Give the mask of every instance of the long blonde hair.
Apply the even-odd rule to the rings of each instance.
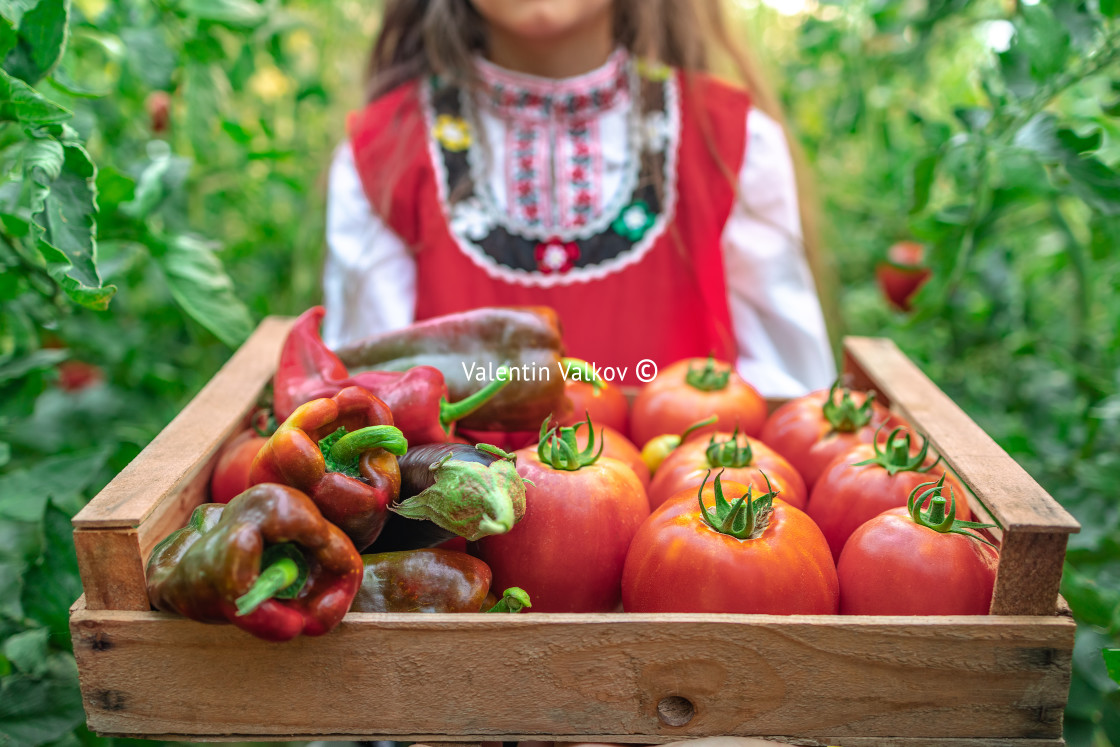
[[[753,57],[731,37],[722,0],[614,0],[613,27],[616,43],[639,59],[658,62],[684,70],[688,85],[688,73],[714,73],[719,62],[727,63],[737,83],[749,90],[753,105],[779,122],[786,133],[794,161],[797,178],[803,245],[833,337],[839,332],[833,278],[820,253],[818,206],[801,150],[790,135],[788,123],[778,99]],[[477,86],[473,56],[486,50],[486,23],[468,0],[387,0],[382,18],[382,28],[372,52],[367,71],[367,99],[371,101],[410,80],[436,74],[464,86]],[[709,140],[708,147],[725,171],[725,176],[737,185],[736,173],[719,160],[714,143]]]

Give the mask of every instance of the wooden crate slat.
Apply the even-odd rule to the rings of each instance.
[[[76,529],[73,534],[80,575],[84,592],[85,606],[91,609],[108,609],[145,611],[150,609],[144,566],[141,557],[137,531],[131,528],[105,529]]]
[[[1040,486],[946,395],[937,388],[889,339],[850,337],[845,339],[845,353],[852,369],[860,375],[856,385],[873,387],[906,417],[920,426],[936,449],[1006,530],[1073,533],[1080,529],[1076,520],[1047,494]]]
[[[482,739],[511,735],[650,735],[658,738],[721,735],[795,734],[806,737],[950,737],[1058,739],[1068,687],[1074,625],[1068,618],[953,617],[940,619],[808,616],[668,615],[399,615],[351,614],[328,636],[269,645],[229,626],[208,626],[160,613],[85,610],[78,606],[70,618],[90,727],[102,733],[208,736],[371,735],[441,735]],[[668,695],[692,700],[697,714],[686,726],[667,727],[656,716],[657,703]]]
[[[77,528],[138,527],[186,482],[205,468],[218,449],[244,421],[263,387],[274,374],[279,351],[293,320],[270,317],[263,320],[249,340],[243,345],[190,403],[149,445],[74,518],[73,525]]]

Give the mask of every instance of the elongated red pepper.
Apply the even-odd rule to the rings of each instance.
[[[388,407],[365,389],[356,386],[344,388],[333,397],[316,399],[302,405],[282,424],[257,454],[250,471],[250,480],[253,484],[278,483],[295,487],[307,493],[327,519],[345,532],[359,549],[364,549],[376,539],[387,519],[389,507],[399,496],[401,478],[396,456],[404,455],[407,445],[399,429],[393,427],[393,419]]]
[[[320,329],[325,310],[319,305],[303,313],[294,324],[285,342],[273,383],[275,416],[283,421],[299,406],[314,399],[333,396],[347,386],[364,387],[388,405],[393,414],[394,422],[411,445],[453,441],[452,428],[454,422],[477,410],[509,382],[501,376],[479,391],[457,402],[448,402],[448,390],[443,373],[439,369],[423,364],[404,371],[367,371],[351,376],[345,365],[321,340]]]

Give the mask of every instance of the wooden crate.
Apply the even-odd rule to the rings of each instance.
[[[71,610],[71,629],[89,727],[100,734],[191,740],[388,738],[407,741],[460,741],[530,739],[659,742],[714,735],[774,737],[812,745],[1060,745],[1070,677],[1075,624],[1059,607],[1058,588],[1068,534],[1078,530],[1077,523],[903,355],[889,340],[846,339],[845,371],[854,385],[878,390],[881,398],[923,431],[971,490],[973,509],[1002,526],[1002,550],[991,617],[922,617],[612,614],[439,615],[350,613],[332,634],[280,644],[263,642],[231,626],[204,625],[149,609],[143,567],[154,543],[183,523],[206,495],[206,485],[218,448],[243,425],[272,371],[290,321],[270,318],[177,418],[73,520],[84,593]]]

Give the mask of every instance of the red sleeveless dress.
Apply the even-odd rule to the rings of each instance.
[[[582,150],[579,135],[595,128],[595,112],[612,105],[610,91],[630,96],[632,172],[625,175],[616,200],[598,215],[581,211],[582,192],[570,190],[565,210],[576,217],[561,229],[549,229],[539,220],[540,196],[513,189],[502,206],[486,185],[486,152],[479,141],[475,98],[436,80],[409,83],[379,98],[350,120],[350,135],[358,173],[371,206],[414,252],[416,267],[416,320],[483,306],[546,305],[555,308],[562,322],[568,355],[626,371],[623,383],[638,384],[634,367],[645,358],[663,367],[684,357],[712,355],[735,362],[737,350],[728,303],[720,239],[733,206],[737,174],[745,156],[748,95],[708,77],[626,64],[619,67],[618,87],[601,94],[548,99],[548,92],[489,90],[499,107],[529,106],[551,118],[564,117],[576,136],[564,163],[576,181],[596,166],[594,149]],[[511,132],[504,161],[507,169],[533,169],[532,138],[547,137],[548,130],[531,127]]]

